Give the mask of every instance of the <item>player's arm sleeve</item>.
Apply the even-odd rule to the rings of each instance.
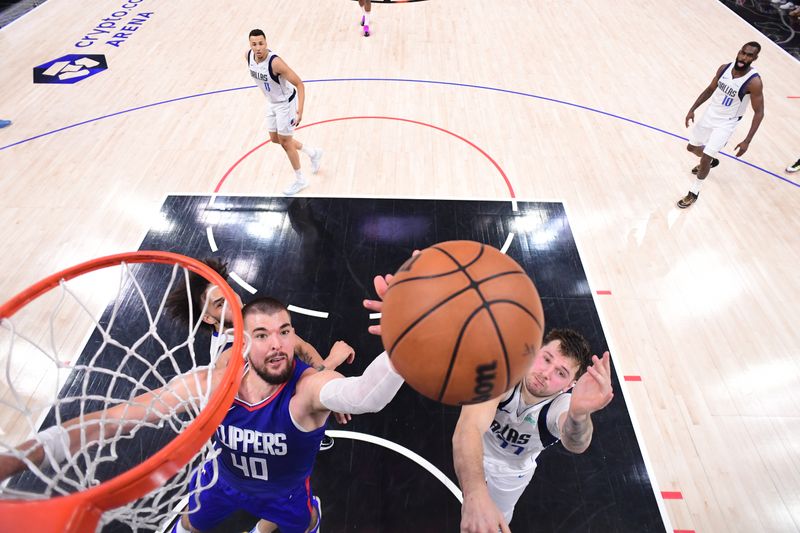
[[[361,376],[334,379],[324,384],[320,391],[320,401],[325,408],[338,413],[357,414],[380,411],[395,395],[404,381],[392,366],[387,353],[383,351],[367,368]]]

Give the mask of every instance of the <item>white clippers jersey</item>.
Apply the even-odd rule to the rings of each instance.
[[[735,63],[731,63],[724,70],[712,95],[709,107],[706,111],[704,118],[714,123],[723,123],[733,120],[737,121],[744,115],[750,100],[750,95],[745,93],[749,82],[754,78],[759,76],[758,72],[753,68],[746,74],[738,78],[733,78],[732,71]]]
[[[559,441],[558,419],[562,413],[568,411],[571,393],[560,393],[554,397],[526,407],[521,397],[522,384],[518,384],[511,392],[509,397],[503,400],[499,405],[490,428],[483,436],[484,450],[484,460],[509,472],[527,470],[535,467],[537,457],[545,448]]]
[[[251,49],[248,53],[248,61],[250,74],[256,84],[260,87],[271,103],[282,103],[290,101],[296,96],[296,88],[284,78],[273,72],[272,66],[274,59],[278,57],[274,52],[268,50],[268,55],[266,59],[260,63],[256,62],[254,54]]]

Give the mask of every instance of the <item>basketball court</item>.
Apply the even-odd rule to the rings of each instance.
[[[381,349],[361,300],[373,297],[371,277],[393,271],[415,250],[452,238],[475,240],[502,250],[521,264],[542,294],[547,327],[573,327],[588,336],[594,352],[612,351],[616,399],[593,417],[596,432],[588,452],[575,457],[558,446],[547,449],[511,523],[512,531],[792,531],[800,529],[800,441],[796,315],[800,184],[780,169],[797,157],[792,134],[799,103],[800,65],[718,2],[519,3],[501,6],[440,0],[373,5],[372,36],[360,36],[356,2],[241,2],[223,9],[209,2],[131,3],[129,8],[89,4],[78,11],[64,0],[50,0],[0,31],[3,115],[15,124],[0,131],[5,240],[0,297],[3,301],[37,280],[70,265],[111,253],[151,249],[226,259],[235,275],[228,280],[244,301],[270,294],[291,303],[297,332],[324,354],[335,340],[344,339],[357,349],[357,361],[343,373],[357,376]],[[319,453],[311,484],[322,499],[324,531],[458,531],[460,508],[450,440],[459,410],[431,402],[405,386],[384,412],[356,417],[346,426],[329,423],[334,446]],[[756,65],[764,80],[767,117],[742,160],[727,156],[711,173],[700,200],[688,210],[676,209],[697,159],[686,152],[683,116],[715,71],[751,39],[764,46]],[[306,156],[300,156],[312,184],[293,199],[279,194],[293,177],[282,149],[264,141],[264,97],[252,86],[243,60],[249,30],[255,27],[306,83],[306,110],[296,138],[325,150],[320,173],[311,177]],[[18,375],[35,377],[25,389],[34,401],[41,389],[71,382],[27,366]],[[1,436],[28,435],[17,420],[0,410]],[[84,328],[69,362],[79,362],[95,345]],[[752,113],[748,111],[731,144],[744,138]],[[100,289],[93,307],[101,313],[109,301]],[[142,285],[156,297],[164,279]],[[230,531],[252,526],[245,516]]]

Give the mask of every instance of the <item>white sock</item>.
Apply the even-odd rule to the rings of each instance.
[[[693,184],[690,188],[690,192],[698,196],[702,185],[705,180],[697,179],[695,179]]]
[[[297,169],[299,170],[295,170],[296,181],[297,180],[302,182],[306,181],[304,177],[301,169]]]
[[[311,148],[304,144],[300,151],[310,157],[313,157],[317,152],[316,148]]]
[[[369,25],[369,13],[365,11],[364,12],[364,25]]]

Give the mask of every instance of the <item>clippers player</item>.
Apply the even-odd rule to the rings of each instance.
[[[747,150],[752,139],[759,127],[764,115],[763,85],[759,74],[750,64],[758,58],[761,47],[757,42],[749,42],[739,51],[735,62],[720,66],[710,85],[700,94],[685,118],[686,128],[694,118],[694,111],[710,97],[711,101],[702,118],[694,126],[687,146],[687,150],[700,157],[700,163],[691,170],[696,175],[696,179],[686,196],[677,202],[679,208],[687,208],[697,200],[701,187],[711,168],[719,164],[718,153],[726,145],[746,110],[749,102],[753,105],[754,115],[750,129],[745,139],[736,146],[736,157],[741,157]]]
[[[549,332],[541,349],[536,353],[531,368],[521,383],[500,397],[483,403],[463,406],[453,437],[454,466],[464,494],[461,525],[461,533],[487,533],[508,532],[515,505],[534,475],[537,457],[544,449],[560,440],[566,450],[580,454],[588,448],[594,430],[590,414],[605,407],[613,397],[610,369],[610,357],[607,351],[602,359],[590,355],[589,344],[581,334],[567,329],[556,329]]]
[[[232,336],[228,336],[224,330],[232,326],[232,316],[231,305],[227,305],[220,289],[201,275],[190,271],[188,275],[188,285],[182,281],[176,282],[166,301],[165,307],[174,320],[185,320],[188,316],[194,324],[199,322],[201,328],[211,333],[210,348],[209,350],[212,360],[216,360],[232,343]],[[324,370],[326,366],[325,361],[311,344],[298,336],[294,355],[307,364],[319,370]],[[200,260],[224,278],[228,278],[228,265],[220,259],[206,258]],[[349,417],[336,417],[342,423],[346,423]],[[243,306],[239,295],[234,305]],[[336,369],[329,364],[327,368]]]
[[[279,57],[268,48],[264,31],[256,28],[249,33],[250,50],[246,54],[250,75],[268,99],[267,125],[271,141],[283,147],[295,172],[295,181],[282,192],[290,197],[309,185],[302,172],[298,150],[310,157],[312,173],[316,174],[319,170],[322,150],[305,146],[293,137],[294,129],[301,123],[305,98],[304,84],[297,74]]]
[[[312,495],[309,478],[329,414],[333,411],[354,414],[380,411],[394,396],[404,381],[392,367],[386,352],[377,357],[360,376],[347,378],[332,370],[317,371],[293,357],[296,338],[288,310],[281,302],[270,298],[262,298],[243,306],[245,332],[251,337],[251,348],[235,400],[216,432],[215,444],[221,451],[216,469],[208,461],[192,475],[188,514],[184,514],[171,531],[179,533],[212,530],[237,510],[244,510],[262,519],[253,530],[266,533],[278,527],[282,533],[311,533],[319,530],[320,517],[319,502]],[[149,392],[111,408],[93,413],[50,427],[18,447],[27,452],[30,463],[42,464],[47,456],[61,463],[81,449],[83,439],[74,426],[89,423],[88,440],[96,439],[98,434],[124,433],[136,427],[132,420],[155,424],[168,413],[179,413],[195,405],[195,399],[217,387],[225,374],[229,351],[221,356],[217,367],[197,370],[174,377],[167,386]],[[26,464],[15,457],[0,455],[0,480],[26,469]]]
[[[189,515],[184,515],[181,527],[175,531],[210,531],[240,508],[262,519],[254,530],[264,533],[279,528],[284,533],[303,533],[317,531],[319,527],[319,502],[312,497],[309,478],[323,436],[327,419],[332,410],[354,414],[379,411],[393,398],[403,381],[390,365],[387,354],[382,354],[369,365],[362,376],[347,379],[332,370],[316,371],[293,357],[296,339],[288,310],[281,302],[270,298],[262,298],[246,305],[243,310],[245,328],[252,340],[248,361],[236,399],[216,433],[216,444],[221,450],[216,484],[212,468],[199,469],[192,481],[192,486],[210,486],[189,500]]]

